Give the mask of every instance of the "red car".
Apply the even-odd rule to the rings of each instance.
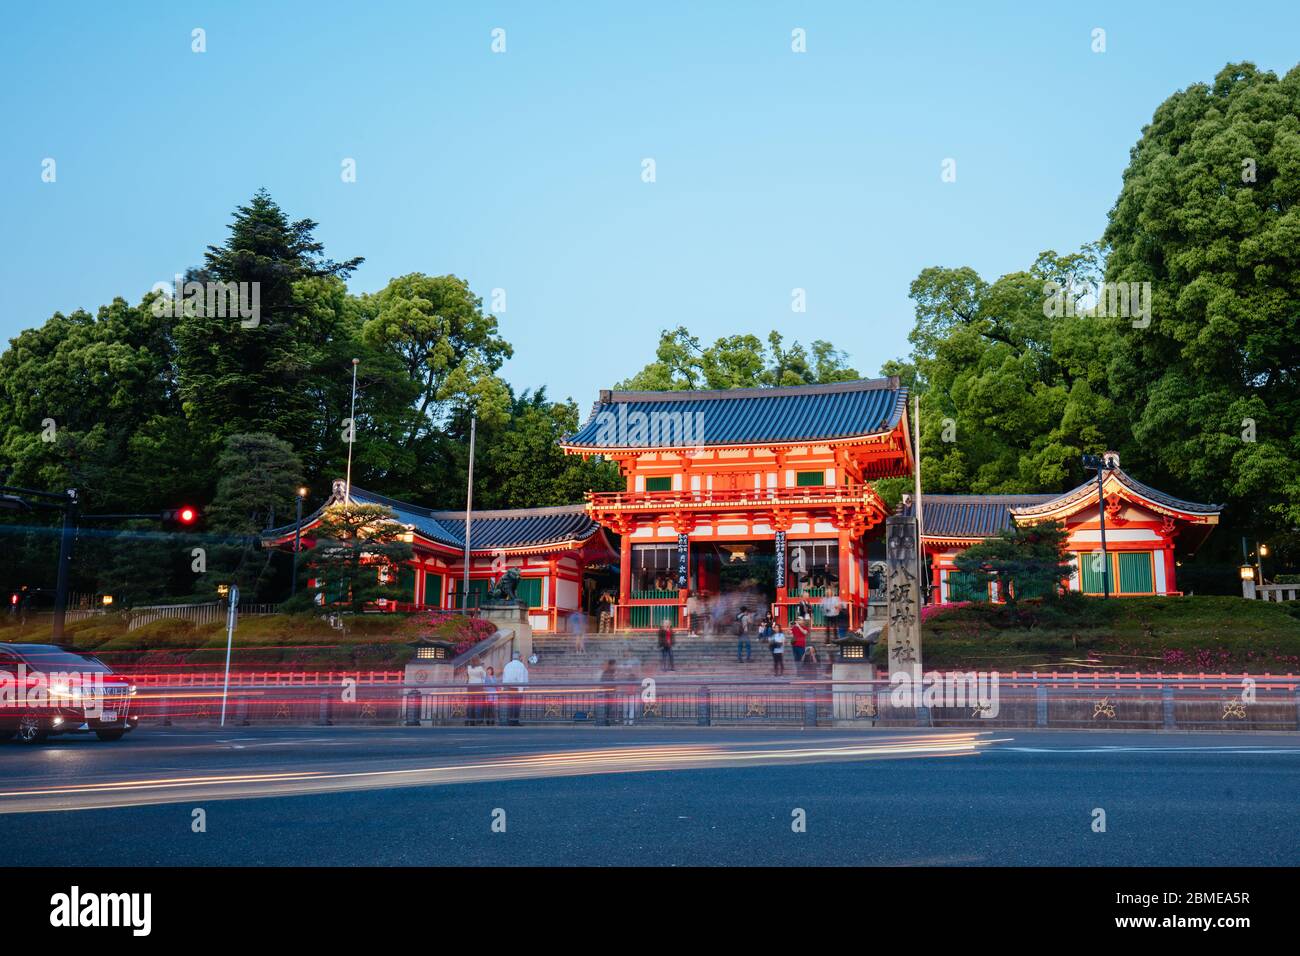
[[[76,653],[54,645],[0,643],[0,741],[16,737],[20,742],[34,743],[56,734],[93,731],[101,740],[117,740],[137,725],[138,718],[130,713],[135,688],[128,679],[114,674],[103,662],[94,657]]]

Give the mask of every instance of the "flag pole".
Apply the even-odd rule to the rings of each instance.
[[[351,403],[348,434],[349,435],[345,489],[345,504],[350,504],[351,473],[352,463],[352,450],[355,439],[356,428],[355,413],[357,369],[360,359],[352,358],[352,374]]]
[[[929,591],[925,584],[925,559],[922,539],[923,517],[921,463],[921,437],[920,426],[919,393],[914,389],[913,395],[914,469],[914,494],[917,531],[918,586],[921,590],[922,603],[928,603]]]
[[[463,582],[462,593],[462,608],[463,612],[468,612],[471,552],[472,504],[476,428],[477,416],[472,414],[469,452],[467,486],[467,500],[465,512],[465,536]]]

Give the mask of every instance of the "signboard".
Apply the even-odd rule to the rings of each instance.
[[[682,589],[688,588],[689,572],[689,540],[687,534],[679,534],[677,546],[677,588]]]
[[[775,569],[775,588],[786,588],[787,553],[786,533],[778,530],[775,534],[776,564]]]
[[[889,673],[906,672],[917,682],[921,677],[920,582],[918,578],[918,538],[916,518],[897,515],[886,518],[886,578]]]

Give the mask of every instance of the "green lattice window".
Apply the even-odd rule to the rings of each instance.
[[[530,607],[542,607],[542,592],[543,578],[522,578],[518,583],[515,595]]]
[[[398,591],[396,600],[402,602],[414,602],[416,598],[416,568],[404,564],[399,570],[396,583]]]
[[[796,485],[801,487],[810,486],[820,486],[825,484],[825,477],[823,471],[800,471],[796,472]]]
[[[1079,567],[1082,592],[1088,594],[1103,594],[1103,570],[1105,566],[1102,560],[1102,555],[1100,551],[1079,553]]]
[[[672,480],[671,476],[661,476],[659,477],[647,477],[645,481],[645,490],[650,492],[661,491],[672,491]]]
[[[1151,551],[1123,551],[1116,554],[1118,569],[1119,593],[1133,594],[1154,592],[1153,575],[1153,556]]]
[[[425,583],[424,604],[434,606],[441,606],[443,576],[430,573],[425,573]]]
[[[635,605],[630,608],[630,620],[632,628],[646,628],[657,627],[667,618],[675,628],[679,626],[678,615],[679,605]]]
[[[949,603],[988,600],[988,587],[973,575],[957,571],[948,571],[945,580],[947,585]]]

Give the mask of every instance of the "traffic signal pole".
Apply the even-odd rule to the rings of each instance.
[[[52,626],[52,644],[63,644],[65,630],[69,575],[79,521],[143,519],[149,520],[176,521],[187,525],[193,523],[199,516],[198,510],[190,506],[152,514],[109,514],[85,515],[80,513],[78,491],[73,487],[61,494],[11,486],[0,485],[0,494],[4,494],[6,507],[26,510],[36,507],[50,509],[59,508],[62,512],[62,519]]]
[[[52,626],[52,643],[58,645],[63,643],[66,614],[69,570],[76,535],[78,498],[76,489],[68,489],[63,507],[62,524],[56,582],[55,603]]]

